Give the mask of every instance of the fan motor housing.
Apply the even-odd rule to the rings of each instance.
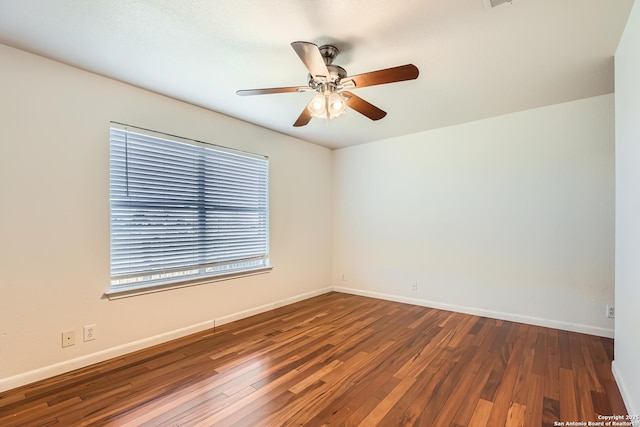
[[[333,61],[339,53],[338,48],[332,45],[322,45],[318,49],[325,63],[330,74],[328,80],[336,85],[339,81],[347,76],[346,70],[342,67],[337,65],[332,65]],[[308,79],[310,87],[317,88],[322,82],[315,81],[310,73]]]
[[[333,60],[336,58],[339,53],[338,48],[332,45],[323,45],[318,48],[321,55],[325,63],[330,74],[328,80],[337,85],[339,81],[347,76],[347,72],[343,67],[333,64]],[[321,83],[314,80],[310,74],[309,76],[309,85],[315,88],[315,87]]]
[[[331,64],[326,66],[330,74],[329,81],[337,85],[338,81],[348,76],[346,71],[342,66]],[[308,77],[309,85],[314,88],[323,83],[316,80],[309,73]]]

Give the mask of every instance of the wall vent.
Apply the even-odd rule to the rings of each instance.
[[[492,9],[492,8],[506,4],[511,4],[516,2],[518,0],[483,0],[485,8],[488,10]]]

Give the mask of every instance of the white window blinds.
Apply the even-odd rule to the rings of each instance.
[[[110,291],[126,291],[220,275],[251,271],[269,266],[268,160],[264,157],[122,125],[112,123],[110,137],[111,281]]]

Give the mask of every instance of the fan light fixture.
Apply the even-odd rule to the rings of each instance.
[[[331,119],[336,118],[342,115],[346,112],[346,100],[344,96],[336,91],[335,87],[327,85],[314,96],[308,104],[307,107],[312,117],[326,119]]]

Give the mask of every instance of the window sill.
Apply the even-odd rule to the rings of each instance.
[[[202,285],[210,283],[229,280],[256,275],[269,273],[274,267],[262,267],[252,270],[225,274],[196,279],[180,282],[175,282],[152,285],[140,288],[115,290],[109,290],[105,292],[103,297],[110,300],[114,300],[148,294],[189,287]]]

